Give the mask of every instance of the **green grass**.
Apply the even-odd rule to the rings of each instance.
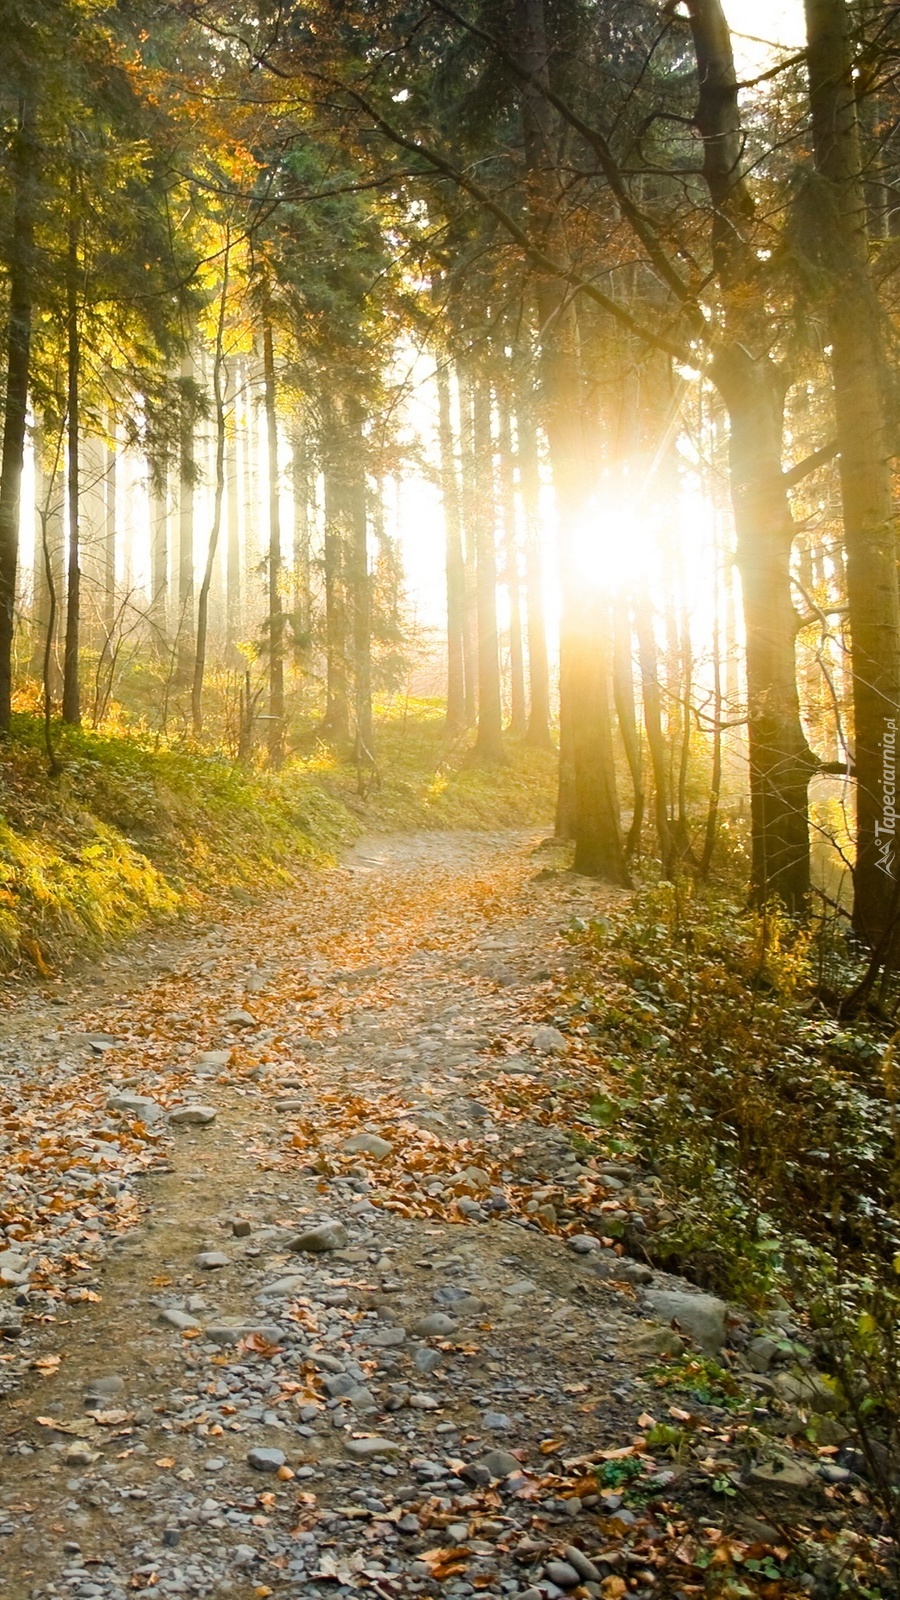
[[[501,829],[545,824],[553,813],[554,757],[512,745],[507,764],[487,769],[471,763],[466,742],[447,749],[439,705],[419,702],[383,708],[378,719],[379,784],[365,800],[357,794],[356,769],[310,735],[280,772],[238,766],[220,754],[163,742],[118,720],[108,731],[53,728],[62,770],[56,778],[48,776],[42,724],[33,714],[17,713],[9,742],[0,751],[0,967],[11,968],[25,960],[42,970],[110,945],[150,922],[187,914],[214,916],[216,902],[285,885],[300,868],[324,863],[362,831],[399,831],[429,828]]]

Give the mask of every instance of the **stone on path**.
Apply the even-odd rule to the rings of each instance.
[[[344,1441],[345,1452],[357,1461],[366,1461],[393,1456],[401,1453],[402,1447],[399,1443],[379,1436],[368,1436],[360,1438],[349,1438]]]
[[[536,1030],[531,1041],[532,1047],[538,1054],[560,1054],[565,1053],[567,1046],[566,1038],[558,1028],[551,1026],[545,1026]]]
[[[255,1027],[257,1023],[257,1019],[245,1009],[238,1008],[227,1012],[223,1020],[227,1026],[240,1028]]]
[[[174,1126],[206,1126],[216,1119],[217,1112],[215,1108],[197,1103],[192,1103],[172,1109],[168,1115],[169,1123]]]
[[[107,1101],[107,1108],[112,1111],[136,1118],[149,1126],[161,1120],[164,1115],[164,1109],[157,1101],[132,1091],[123,1091],[109,1097]]]
[[[487,1470],[492,1479],[496,1480],[510,1476],[512,1473],[521,1471],[521,1462],[508,1452],[497,1449],[488,1452],[478,1464]]]
[[[196,1258],[196,1265],[203,1270],[214,1270],[229,1266],[229,1258],[225,1252],[211,1250],[200,1252]]]
[[[387,1158],[392,1152],[394,1147],[389,1141],[374,1133],[364,1132],[351,1137],[342,1143],[342,1151],[347,1154],[367,1154],[379,1161]]]
[[[194,1330],[201,1326],[197,1316],[175,1308],[166,1308],[160,1314],[160,1320],[181,1331]]]
[[[676,1290],[656,1290],[646,1294],[647,1303],[658,1318],[667,1323],[676,1322],[706,1354],[716,1355],[722,1348],[727,1338],[726,1323],[727,1307],[725,1302],[712,1295]]]
[[[318,1254],[346,1248],[349,1242],[346,1231],[341,1222],[327,1219],[314,1228],[306,1230],[295,1236],[288,1244],[288,1249],[293,1252]]]
[[[262,1472],[275,1473],[285,1465],[286,1459],[284,1452],[278,1449],[263,1447],[252,1447],[247,1454],[248,1465]]]
[[[412,1332],[419,1337],[448,1336],[456,1332],[458,1328],[458,1324],[454,1319],[442,1312],[427,1314],[412,1325]]]

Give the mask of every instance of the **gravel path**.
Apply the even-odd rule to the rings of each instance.
[[[575,1149],[557,1114],[579,1090],[577,1038],[553,1020],[568,957],[561,925],[604,909],[598,886],[548,869],[534,839],[434,834],[364,841],[334,870],[304,877],[289,894],[240,910],[208,934],[144,947],[83,974],[72,997],[50,985],[9,1003],[1,1053],[10,1149],[30,1120],[33,1160],[5,1172],[2,1404],[1,1591],[13,1599],[121,1600],[144,1589],[158,1596],[397,1595],[643,1597],[701,1592],[676,1576],[721,1512],[709,1487],[732,1438],[728,1404],[688,1402],[697,1441],[681,1462],[645,1446],[649,1430],[685,1402],[660,1384],[660,1362],[692,1355],[670,1324],[673,1313],[712,1352],[728,1337],[723,1307],[641,1261],[639,1232],[661,1195],[650,1178]],[[778,1537],[771,1489],[744,1539]],[[812,1493],[800,1468],[793,1494]]]

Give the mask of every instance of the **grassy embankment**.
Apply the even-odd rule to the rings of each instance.
[[[72,955],[85,956],[161,918],[212,915],[217,901],[279,886],[300,866],[324,862],[362,831],[437,828],[504,828],[545,823],[552,814],[554,759],[511,744],[508,765],[487,770],[471,764],[465,746],[446,750],[439,707],[427,703],[379,717],[378,739],[381,785],[365,802],[356,796],[356,771],[310,737],[306,753],[292,758],[280,772],[240,767],[219,755],[161,743],[137,730],[54,730],[62,773],[49,778],[39,718],[18,714],[10,743],[0,751],[0,969],[59,967]]]

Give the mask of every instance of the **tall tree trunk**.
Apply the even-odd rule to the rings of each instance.
[[[194,363],[189,351],[182,360],[179,460],[177,595],[176,637],[179,672],[183,679],[190,679],[194,658],[194,498],[195,464],[195,436]]]
[[[645,595],[637,600],[635,614],[645,727],[654,787],[654,811],[662,876],[671,881],[675,874],[676,850],[669,819],[667,750],[663,730],[657,647],[650,604]]]
[[[630,858],[639,848],[645,803],[641,750],[635,711],[631,621],[627,599],[621,596],[616,601],[614,618],[613,669],[614,701],[620,733],[632,782],[633,804],[632,819],[625,842],[626,855]]]
[[[752,848],[751,887],[757,901],[776,894],[792,912],[802,910],[811,885],[807,786],[817,765],[802,730],[796,678],[796,614],[790,589],[790,558],[795,531],[781,470],[782,392],[780,377],[766,357],[755,359],[742,348],[734,347],[716,358],[714,376],[728,408],[730,423],[730,475],[745,623]]]
[[[225,321],[228,299],[230,256],[230,237],[227,233],[223,257],[223,273],[217,322],[212,374],[215,438],[213,515],[204,570],[198,597],[196,640],[191,702],[193,734],[197,739],[202,735],[203,725],[202,699],[207,646],[210,595],[220,534],[225,487],[226,424],[224,355],[223,351]]]
[[[478,709],[475,754],[483,760],[491,762],[503,760],[502,716],[497,609],[495,502],[493,488],[490,387],[485,379],[476,378],[473,385],[473,437],[477,491],[475,533],[478,678]]]
[[[443,358],[439,356],[436,366],[441,484],[444,520],[447,615],[447,700],[446,727],[449,734],[457,733],[466,726],[465,642],[466,626],[466,581],[462,534],[460,491],[452,424],[449,375]]]
[[[827,185],[827,199],[816,197],[824,260],[846,555],[846,570],[852,655],[856,785],[856,861],[854,869],[854,928],[872,948],[883,940],[895,911],[900,858],[897,845],[896,752],[900,704],[900,597],[898,593],[896,528],[891,484],[891,445],[886,424],[884,340],[870,266],[854,80],[855,62],[848,36],[849,17],[845,0],[805,0],[808,47],[807,57],[816,170],[820,184]]]
[[[269,752],[272,763],[278,765],[283,760],[285,735],[284,662],[284,617],[281,592],[282,562],[275,363],[271,322],[264,322],[263,341],[265,402],[267,437],[269,501],[268,598],[269,690]]]
[[[225,383],[226,424],[225,471],[227,512],[226,583],[226,642],[232,652],[240,636],[242,607],[242,582],[240,536],[239,475],[238,454],[238,406],[234,373],[234,363],[229,363]]]
[[[324,543],[323,556],[325,604],[326,665],[326,708],[321,730],[325,737],[341,745],[349,742],[349,711],[346,654],[347,634],[344,594],[344,552],[346,517],[346,470],[342,455],[343,442],[335,418],[327,423],[324,468]]]
[[[745,618],[752,845],[751,889],[758,902],[776,894],[792,912],[803,909],[809,887],[808,783],[817,764],[802,730],[796,682],[795,643],[797,616],[792,602],[790,564],[794,527],[782,470],[784,379],[769,354],[771,330],[766,298],[759,290],[760,257],[752,233],[753,205],[744,174],[744,138],[729,27],[720,0],[686,0],[698,68],[698,101],[694,120],[703,144],[703,175],[710,195],[713,263],[723,304],[723,331],[711,365],[711,376],[728,410],[730,425],[730,476]]]
[[[510,614],[509,642],[510,646],[510,733],[519,738],[524,736],[527,726],[527,710],[525,684],[519,553],[512,430],[509,402],[506,395],[498,393],[497,404],[499,423],[498,454],[500,485],[500,504],[503,534],[504,567]]]
[[[34,105],[30,92],[20,98],[13,158],[14,193],[12,234],[7,253],[8,278],[7,336],[2,455],[0,467],[0,735],[9,732],[12,692],[16,589],[18,565],[19,520],[31,353],[35,195],[37,158]]]
[[[314,516],[314,494],[309,437],[299,421],[293,429],[291,440],[291,477],[293,512],[293,555],[292,602],[298,643],[307,640],[310,635],[312,599],[311,591],[312,571],[311,541]]]
[[[560,788],[557,810],[557,831],[567,830],[573,809],[576,869],[625,886],[630,882],[624,852],[616,788],[609,698],[611,621],[608,607],[600,606],[575,566],[576,529],[586,501],[588,480],[582,419],[580,363],[577,322],[565,282],[543,274],[537,281],[544,419],[557,504],[560,541],[562,628],[560,647]],[[565,242],[558,234],[562,203],[552,115],[542,88],[549,87],[549,55],[542,0],[520,0],[518,55],[531,80],[521,90],[529,228],[533,236],[565,257]]]
[[[116,585],[118,472],[115,417],[111,414],[108,419],[109,437],[104,446],[105,461],[104,474],[103,582],[102,613],[106,645],[111,638],[115,627],[116,613]]]
[[[365,443],[361,408],[355,402],[348,406],[347,428],[349,480],[348,484],[349,566],[352,612],[355,723],[355,754],[360,792],[365,793],[367,786],[366,771],[371,775],[375,769],[372,696],[371,629],[371,580],[369,574],[367,488],[365,472]]]
[[[169,556],[168,477],[165,462],[151,465],[150,478],[150,610],[154,647],[161,658],[168,656],[168,570]]]
[[[70,725],[81,725],[79,667],[81,586],[79,509],[80,505],[79,456],[80,387],[80,334],[78,293],[80,228],[78,215],[79,189],[77,174],[73,164],[70,177],[67,267],[66,276],[67,316],[67,458],[68,536],[66,626],[62,707],[63,720]]]
[[[460,429],[461,506],[463,535],[463,572],[464,606],[463,645],[465,692],[465,721],[469,726],[475,723],[478,708],[477,633],[476,600],[476,546],[478,515],[478,490],[476,455],[473,433],[473,386],[468,375],[457,366],[457,387]]]
[[[36,477],[35,501],[34,592],[34,634],[31,661],[31,674],[40,681],[46,679],[47,690],[53,700],[61,694],[62,680],[59,658],[61,597],[63,592],[65,536],[64,517],[64,488],[60,468],[64,445],[63,435],[59,433],[52,449],[43,427],[35,431],[34,450]]]
[[[530,704],[526,743],[541,749],[552,749],[551,726],[550,683],[546,629],[541,515],[540,510],[540,471],[537,435],[532,414],[533,396],[520,393],[516,414],[517,453],[525,527],[527,618],[527,644]]]

